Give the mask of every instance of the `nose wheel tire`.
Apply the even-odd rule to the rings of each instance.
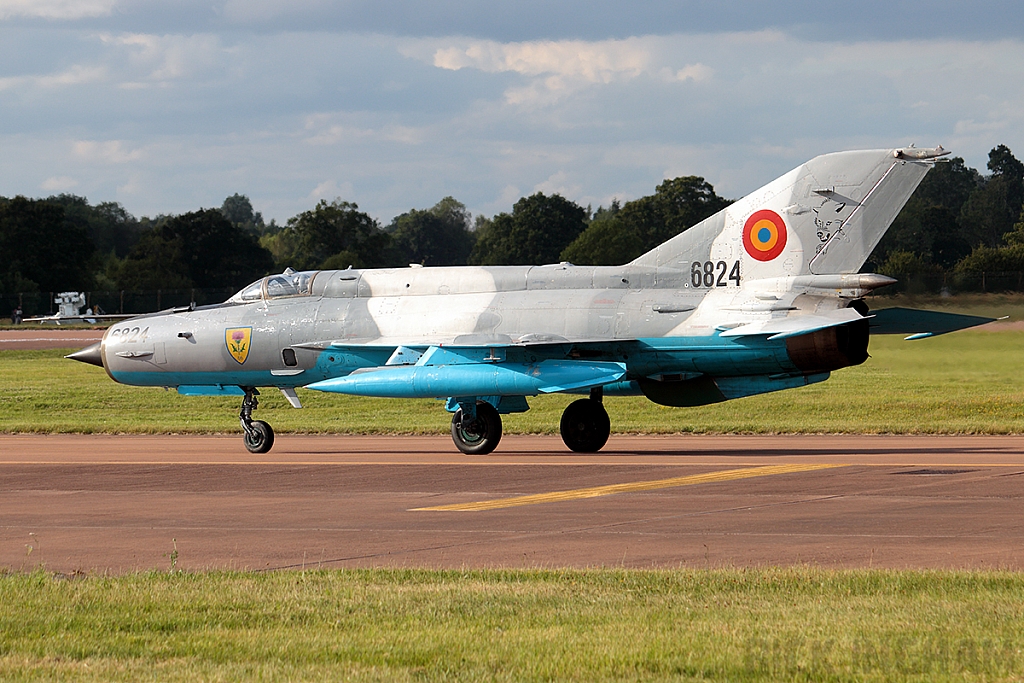
[[[255,454],[262,454],[270,451],[274,443],[274,432],[269,424],[260,420],[253,420],[250,425],[251,430],[247,430],[244,434],[244,442],[248,451]]]
[[[497,411],[490,403],[481,402],[476,405],[476,419],[464,419],[462,408],[458,409],[452,418],[451,431],[453,440],[457,448],[466,455],[485,455],[491,453],[497,446],[501,438],[502,428],[501,418]]]
[[[574,452],[587,453],[598,452],[606,443],[610,433],[610,419],[602,403],[597,400],[589,399],[580,399],[570,404],[563,413],[560,424],[560,431],[563,441],[568,448]]]
[[[242,427],[245,446],[249,452],[259,454],[268,452],[272,448],[274,441],[274,433],[269,424],[263,421],[251,419],[253,412],[257,409],[259,390],[254,387],[240,387],[245,392],[239,415],[240,423]]]

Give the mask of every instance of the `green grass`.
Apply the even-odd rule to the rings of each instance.
[[[735,433],[816,432],[878,433],[1024,433],[1024,331],[989,332],[966,331],[911,343],[894,336],[872,338],[869,360],[862,366],[837,371],[826,383],[698,408],[666,408],[640,398],[607,398],[606,403],[616,432],[670,433],[687,432]],[[204,433],[237,431],[238,398],[183,397],[161,389],[129,387],[113,383],[101,369],[61,358],[66,351],[0,351],[0,432]],[[278,432],[329,433],[446,433],[450,418],[439,401],[371,399],[331,395],[299,389],[305,409],[292,410],[276,390],[265,391],[257,416],[271,423]],[[530,412],[504,417],[505,433],[556,433],[562,408],[577,397],[559,395],[530,398]]]
[[[880,681],[1020,680],[1024,670],[1024,574],[897,571],[828,571],[803,569],[645,571],[477,571],[371,570],[270,573],[142,574],[69,580],[36,573],[0,577],[0,680],[319,680],[396,681],[701,680],[740,681],[787,680]]]

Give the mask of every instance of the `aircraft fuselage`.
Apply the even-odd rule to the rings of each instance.
[[[115,381],[142,386],[261,386],[296,387],[346,375],[358,369],[384,366],[399,346],[421,351],[433,346],[476,347],[483,356],[500,347],[503,362],[528,364],[557,359],[621,362],[626,368],[626,380],[607,388],[608,393],[640,393],[640,383],[684,381],[708,374],[717,378],[762,376],[765,385],[787,388],[798,375],[801,384],[826,372],[863,360],[860,349],[840,354],[826,341],[809,351],[783,339],[720,336],[731,322],[771,317],[777,311],[834,309],[847,306],[850,300],[793,291],[759,297],[733,280],[694,287],[692,273],[562,265],[556,266],[416,268],[355,271],[324,271],[313,274],[308,294],[268,297],[265,285],[260,299],[137,317],[111,326],[100,345],[104,366]]]

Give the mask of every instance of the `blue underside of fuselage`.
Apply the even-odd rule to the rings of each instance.
[[[195,386],[212,386],[291,387],[302,386],[316,380],[307,378],[303,375],[291,376],[276,376],[265,370],[254,370],[250,371],[208,372],[135,371],[110,373],[117,382],[130,385],[141,386],[175,387],[184,385]]]
[[[532,363],[551,359],[619,362],[627,366],[627,381],[662,373],[698,373],[718,377],[766,375],[798,372],[787,355],[784,340],[769,341],[763,337],[722,338],[717,333],[711,336],[658,338],[612,342],[570,343],[546,346],[511,346],[504,349],[507,362]],[[269,369],[234,369],[226,371],[193,372],[161,369],[124,371],[110,373],[116,381],[129,385],[171,387],[186,386],[300,387],[324,380],[346,376],[355,370],[383,365],[393,350],[387,347],[353,347],[332,348],[319,353],[315,365],[298,374],[275,374]],[[624,383],[619,390],[629,394]],[[413,346],[418,350],[426,350],[426,346]]]

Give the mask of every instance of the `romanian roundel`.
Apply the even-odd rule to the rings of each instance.
[[[787,238],[787,231],[785,223],[776,212],[769,210],[759,210],[751,215],[744,224],[743,231],[743,242],[746,252],[755,259],[761,261],[769,261],[780,255],[786,246]]]

